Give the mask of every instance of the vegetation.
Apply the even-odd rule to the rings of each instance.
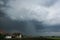
[[[5,40],[60,40],[60,37],[55,36],[51,36],[45,37],[47,36],[43,37],[44,36],[38,37],[29,37],[17,38],[6,39],[3,37],[5,36],[0,34],[0,39]]]
[[[22,38],[16,38],[6,39],[4,34],[1,34],[0,32],[0,40],[60,40],[60,36],[46,36],[34,37],[31,36],[29,37],[25,35],[24,34]],[[15,33],[14,35],[16,35]]]
[[[5,37],[5,35],[1,34],[0,35],[0,39],[4,39]]]

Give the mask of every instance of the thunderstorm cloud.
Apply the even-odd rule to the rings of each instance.
[[[8,32],[22,32],[23,34],[30,35],[40,35],[44,36],[49,35],[60,35],[59,32],[60,34],[60,28],[59,30],[60,26],[60,0],[0,0],[0,28],[6,30],[7,31],[8,29]],[[56,29],[57,29],[57,30],[56,31]]]

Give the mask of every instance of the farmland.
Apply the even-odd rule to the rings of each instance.
[[[2,40],[60,40],[60,38],[54,37],[30,37],[32,38],[26,37],[28,38],[17,38],[5,39]]]

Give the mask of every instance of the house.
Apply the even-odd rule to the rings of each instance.
[[[11,39],[13,37],[11,36],[5,36],[6,39]]]
[[[23,35],[20,33],[13,33],[12,38],[23,38]]]
[[[6,39],[11,39],[12,37],[10,33],[6,33],[5,36]]]

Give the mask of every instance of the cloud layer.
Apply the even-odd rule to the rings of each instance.
[[[1,9],[0,10],[2,10],[4,12],[4,14],[7,14],[4,17],[1,16],[1,18],[0,18],[1,20],[0,20],[1,23],[0,24],[2,24],[2,25],[0,25],[0,26],[3,26],[3,28],[9,30],[9,31],[13,32],[13,31],[18,31],[19,32],[19,31],[27,34],[35,34],[35,35],[46,35],[49,34],[49,35],[52,34],[53,35],[53,33],[50,32],[58,32],[56,34],[60,32],[58,28],[60,28],[60,25],[59,25],[60,24],[60,6],[59,5],[60,4],[60,1],[59,0],[9,0],[8,2],[6,2],[6,6],[3,6],[4,3],[3,1],[0,2],[1,6],[3,6],[3,7],[0,7]],[[2,14],[2,12],[0,12],[0,14]],[[58,30],[55,29],[57,28]],[[47,31],[48,33],[46,33]],[[7,28],[10,28],[10,29]],[[25,25],[23,26],[23,25]],[[16,26],[18,26],[16,27]],[[57,27],[57,26],[59,26]],[[12,30],[14,30],[12,31]],[[6,20],[5,20],[6,19]],[[7,22],[7,23],[6,23]],[[4,26],[3,25],[4,25]],[[9,26],[9,27],[8,26]],[[44,34],[43,34],[44,33]]]
[[[22,20],[20,19],[24,20],[28,19],[26,20],[33,20],[34,19],[38,21],[42,21],[47,22],[44,24],[51,22],[51,24],[54,24],[57,22],[54,20],[56,20],[55,18],[58,16],[56,15],[57,13],[56,12],[58,11],[55,11],[60,9],[59,8],[55,10],[55,8],[57,8],[58,5],[56,4],[60,4],[55,2],[59,0],[44,0],[46,1],[42,0],[36,0],[38,1],[34,0],[24,0],[26,1],[22,0],[16,0],[14,1],[9,1],[8,5],[12,7],[13,8],[8,8],[7,11],[8,17],[9,15],[11,19],[16,20]],[[56,17],[54,16],[55,14],[56,16]],[[58,20],[60,19],[57,19],[57,21]],[[53,22],[55,21],[55,22],[55,23]],[[54,4],[54,5],[53,6],[53,4]],[[51,7],[51,5],[52,5],[52,6]],[[45,8],[45,6],[46,6],[46,7]],[[48,6],[49,6],[49,7],[48,8]]]

